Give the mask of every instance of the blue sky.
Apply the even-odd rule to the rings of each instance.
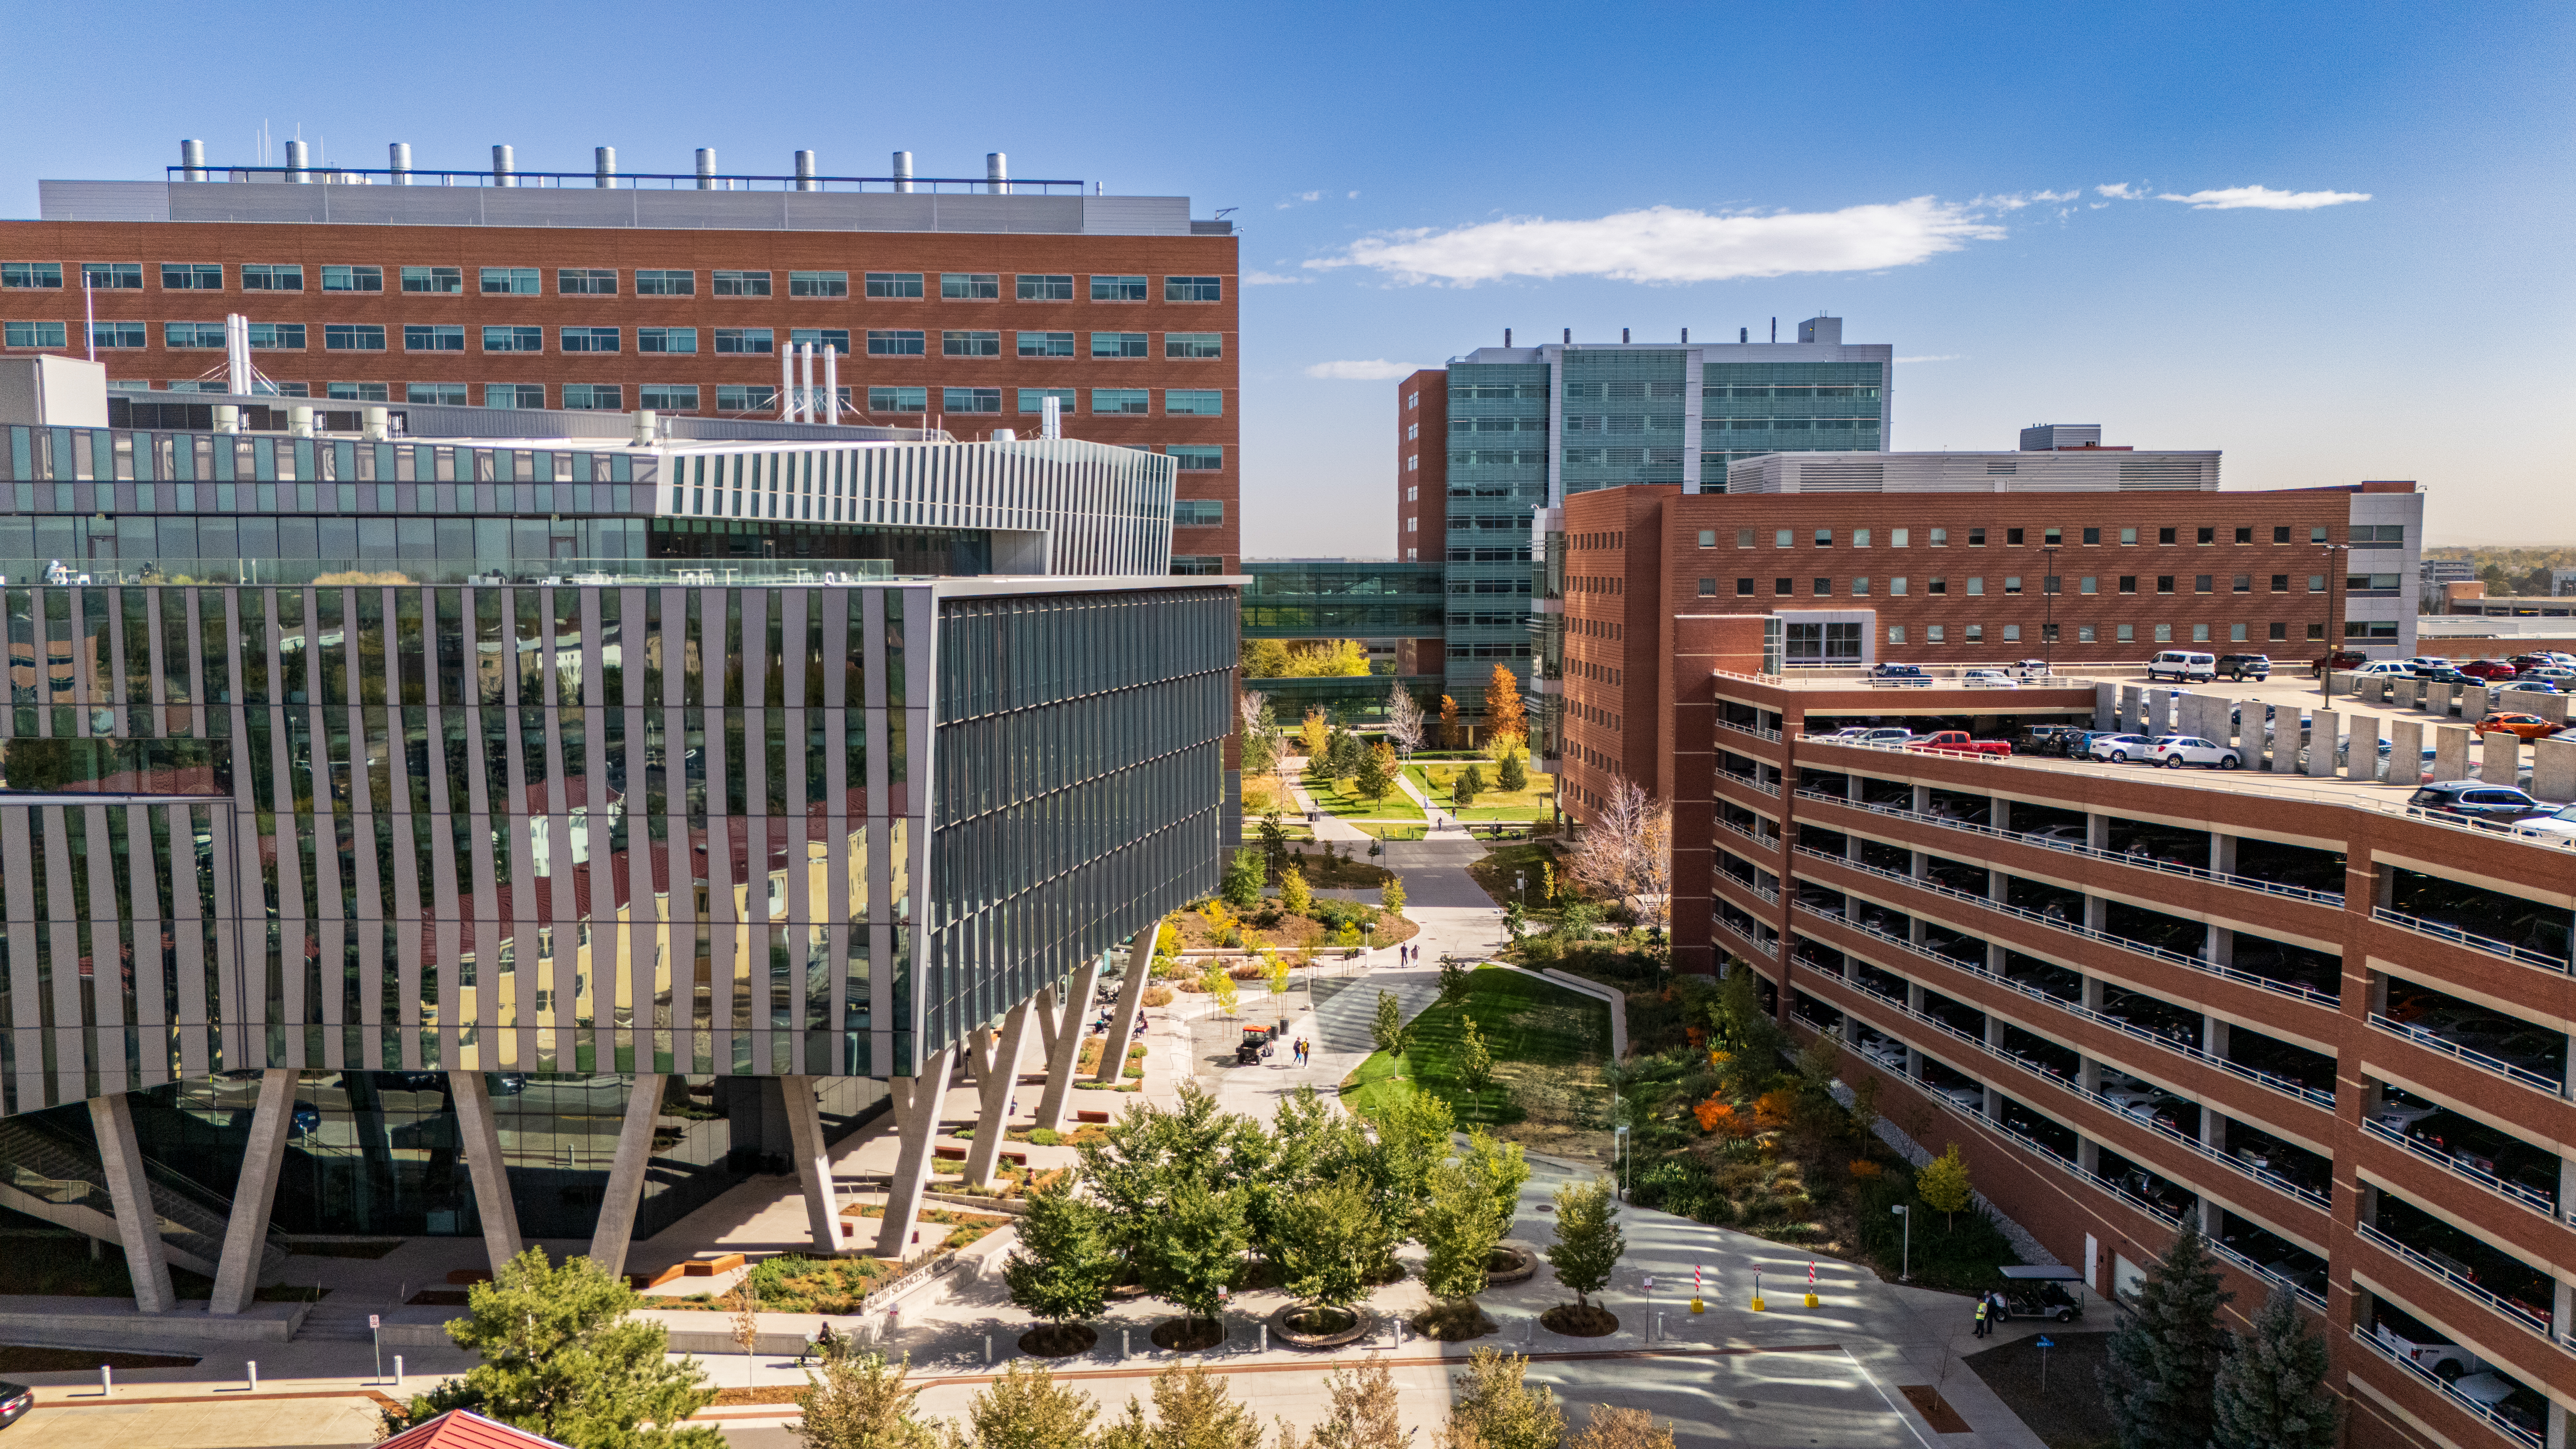
[[[481,166],[500,140],[530,169],[580,169],[604,142],[629,170],[686,170],[691,147],[715,145],[727,169],[784,170],[794,148],[817,147],[829,172],[876,174],[899,146],[929,174],[968,174],[1001,148],[1019,175],[1097,178],[1113,192],[1190,194],[1199,213],[1238,207],[1246,276],[1242,324],[1246,553],[1384,555],[1392,549],[1393,384],[1331,376],[1436,361],[1517,334],[1715,338],[1833,310],[1852,339],[1896,346],[1898,448],[2005,447],[2032,421],[2100,421],[2110,442],[2225,449],[2230,486],[2275,488],[2402,476],[2427,483],[2433,541],[2576,541],[2576,491],[2563,435],[2571,397],[2571,104],[2576,14],[2564,5],[1832,5],[1029,6],[270,7],[254,21],[148,5],[103,34],[79,7],[18,8],[0,214],[33,216],[37,176],[153,176],[183,135],[206,137],[214,160],[247,158],[258,126],[322,141],[342,163],[380,164],[386,140],[410,140],[420,166]]]

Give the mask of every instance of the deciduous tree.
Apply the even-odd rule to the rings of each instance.
[[[1193,1320],[1213,1320],[1219,1312],[1225,1292],[1240,1274],[1249,1240],[1244,1191],[1232,1188],[1217,1190],[1200,1181],[1183,1181],[1167,1196],[1141,1236],[1137,1267],[1146,1292],[1172,1305]]]
[[[878,1354],[860,1354],[822,1360],[819,1378],[809,1371],[807,1388],[796,1395],[801,1417],[787,1427],[807,1449],[946,1449],[950,1437],[916,1415],[918,1390],[906,1385],[907,1364],[890,1364]]]
[[[1410,1437],[1399,1420],[1399,1395],[1389,1369],[1382,1363],[1340,1367],[1325,1381],[1330,1400],[1326,1415],[1309,1442],[1311,1449],[1403,1449]]]
[[[1291,865],[1281,873],[1280,897],[1282,908],[1289,914],[1302,916],[1310,912],[1313,901],[1312,894],[1301,867]]]
[[[1625,1254],[1624,1234],[1616,1221],[1617,1207],[1608,1178],[1597,1178],[1587,1183],[1568,1183],[1555,1192],[1556,1243],[1544,1251],[1560,1282],[1578,1294],[1578,1305],[1588,1307],[1588,1294],[1606,1287],[1617,1262]]]
[[[1472,1017],[1462,1014],[1463,1030],[1454,1065],[1456,1079],[1470,1094],[1480,1094],[1492,1083],[1495,1062]]]
[[[1630,781],[1616,780],[1602,802],[1583,823],[1566,863],[1569,878],[1592,894],[1633,903],[1642,925],[1661,926],[1668,916],[1671,875],[1670,809]]]
[[[1381,889],[1381,908],[1389,917],[1401,917],[1407,901],[1407,896],[1401,878],[1391,874]]]
[[[2122,1449],[2205,1449],[2214,1428],[2211,1388],[2228,1342],[2218,1314],[2234,1295],[2221,1290],[2221,1278],[2195,1223],[2189,1217],[2168,1252],[2147,1273],[2136,1296],[2122,1299],[2100,1378]]]
[[[1455,747],[1460,729],[1459,710],[1452,696],[1444,694],[1440,697],[1439,720],[1442,741],[1445,746]]]
[[[1946,1227],[1955,1228],[1955,1213],[1968,1208],[1973,1201],[1973,1190],[1969,1170],[1956,1143],[1950,1143],[1943,1154],[1920,1169],[1916,1178],[1916,1188],[1926,1205],[1945,1214]]]
[[[1429,1175],[1427,1198],[1417,1228],[1428,1254],[1422,1280],[1427,1291],[1451,1302],[1451,1312],[1462,1317],[1473,1316],[1472,1297],[1486,1285],[1488,1258],[1508,1226],[1508,1219],[1498,1212],[1490,1186],[1476,1164],[1455,1157],[1436,1164]]]
[[[1489,735],[1511,734],[1526,738],[1526,716],[1516,677],[1509,667],[1498,663],[1494,668],[1486,690],[1485,711]]]
[[[1091,1429],[1099,1410],[1087,1394],[1057,1385],[1045,1365],[1020,1358],[972,1400],[966,1415],[976,1449],[1087,1449],[1094,1441]]]
[[[1426,722],[1421,703],[1410,691],[1398,685],[1390,692],[1386,726],[1386,735],[1398,748],[1408,754],[1420,748],[1424,738]]]
[[[1231,1401],[1225,1378],[1199,1366],[1170,1368],[1157,1375],[1151,1386],[1155,1414],[1149,1423],[1143,1405],[1131,1397],[1124,1416],[1108,1425],[1097,1438],[1100,1449],[1261,1449],[1259,1423],[1250,1410]]]
[[[1446,1444],[1462,1449],[1559,1449],[1564,1436],[1564,1418],[1548,1388],[1526,1385],[1527,1359],[1492,1348],[1475,1348],[1465,1371],[1453,1376],[1452,1399]]]
[[[1341,1309],[1367,1295],[1372,1277],[1394,1247],[1391,1233],[1363,1178],[1347,1169],[1333,1181],[1312,1185],[1289,1199],[1281,1216],[1281,1238],[1276,1251],[1283,1286],[1302,1302]]]
[[[1393,993],[1381,989],[1378,996],[1372,1030],[1376,1048],[1399,1056],[1403,1055],[1410,1045],[1411,1028],[1402,1015],[1401,1003]]]
[[[1356,790],[1376,804],[1381,804],[1386,793],[1393,788],[1398,772],[1398,765],[1392,748],[1382,742],[1374,747],[1359,751],[1354,780]]]
[[[1018,1225],[1018,1247],[1004,1262],[1004,1278],[1013,1304],[1062,1328],[1069,1322],[1096,1317],[1105,1307],[1107,1289],[1117,1280],[1124,1266],[1110,1230],[1105,1208],[1075,1193],[1069,1175],[1057,1174],[1027,1195],[1027,1212]]]
[[[1639,1409],[1596,1404],[1582,1432],[1567,1442],[1566,1449],[1676,1449],[1676,1440],[1670,1423],[1658,1426],[1649,1412]]]
[[[1331,735],[1330,719],[1321,707],[1313,707],[1302,718],[1298,732],[1305,754],[1311,762],[1320,764]]]

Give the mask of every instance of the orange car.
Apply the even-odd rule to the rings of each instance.
[[[2526,741],[2544,738],[2555,733],[2561,727],[2535,715],[2523,713],[2495,713],[2482,718],[2474,728],[2481,734],[2500,732],[2513,734]]]

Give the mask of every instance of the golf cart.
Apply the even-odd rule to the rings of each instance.
[[[1258,1026],[1245,1026],[1235,1051],[1235,1065],[1257,1065],[1272,1054],[1272,1043],[1276,1033],[1270,1028]]]
[[[2054,1265],[2040,1266],[2014,1265],[2001,1268],[2000,1272],[2005,1281],[2006,1318],[2019,1317],[2048,1318],[2060,1323],[2069,1323],[2081,1315],[2082,1307],[2078,1298],[2061,1285],[2082,1282],[2082,1273],[2076,1268]]]

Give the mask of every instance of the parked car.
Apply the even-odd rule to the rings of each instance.
[[[2339,661],[2349,659],[2355,662],[2349,665],[2339,662],[2334,666],[2338,669],[2350,669],[2358,675],[2366,677],[2393,676],[2412,676],[2425,661],[2417,660],[2388,660],[2362,663],[2364,656],[2352,654],[2339,654],[2334,657]],[[2323,669],[2312,669],[2312,674],[2321,674]]]
[[[2440,1106],[2389,1091],[2368,1114],[2370,1120],[2404,1134],[2412,1135],[2417,1124],[2444,1111]]]
[[[2518,679],[2546,681],[2557,685],[2563,690],[2576,683],[2576,670],[2554,664],[2524,667],[2518,675]]]
[[[2458,666],[2460,672],[2483,682],[2498,679],[2510,679],[2518,672],[2513,665],[2498,659],[2482,659]]]
[[[2568,805],[2546,815],[2516,822],[2517,828],[2550,834],[2576,836],[2576,805]]]
[[[1947,730],[1921,736],[1907,742],[1909,748],[1971,754],[2008,755],[2013,751],[2010,742],[2003,740],[1975,740],[1964,730]]]
[[[2517,1383],[2492,1370],[2461,1377],[2449,1385],[2453,1392],[2480,1405],[2537,1438],[2546,1430],[2542,1412],[2533,1410],[2530,1401],[2534,1398]]]
[[[2440,667],[2417,669],[2416,676],[2421,682],[2464,686],[2480,684],[2480,680],[2455,668]]]
[[[1902,745],[1910,742],[1916,737],[1910,729],[1899,727],[1877,727],[1863,730],[1855,739],[1860,743],[1882,745]]]
[[[2117,763],[2125,763],[2133,757],[2143,758],[2154,737],[2140,734],[2111,734],[2095,736],[2090,742],[2088,752],[2092,758]]]
[[[1984,1089],[1978,1086],[1965,1084],[1935,1085],[1927,1081],[1923,1085],[1929,1087],[1934,1094],[1967,1111],[1980,1114],[1984,1113],[1986,1100]]]
[[[1962,684],[1971,687],[2018,689],[2018,681],[2004,671],[1995,669],[1969,669],[1963,671],[1960,677]]]
[[[2497,712],[2486,715],[2477,722],[2475,729],[2480,734],[2501,732],[2512,734],[2523,740],[2536,740],[2552,734],[2560,727],[2534,714]]]
[[[15,1382],[0,1381],[0,1427],[5,1427],[23,1416],[33,1407],[34,1401],[32,1388]]]
[[[2358,651],[2340,650],[2320,657],[2312,661],[2311,669],[2312,677],[2321,677],[2329,670],[2354,670],[2366,673],[2377,672],[2404,672],[2397,670],[2380,671],[2372,668],[2367,655]]]
[[[2477,781],[2458,780],[2423,784],[2408,801],[2409,805],[2429,811],[2480,820],[2512,823],[2553,813],[2551,808],[2517,788],[2484,784]]]
[[[2181,650],[2160,651],[2146,666],[2146,678],[2151,682],[2161,678],[2169,678],[2177,682],[2205,682],[2215,678],[2216,664],[2215,656],[2206,652]]]
[[[2218,657],[2215,667],[2217,674],[2238,682],[2250,679],[2256,681],[2267,680],[2272,665],[2267,655],[2260,654],[2229,654]]]
[[[2561,693],[2557,684],[2547,679],[2529,678],[2517,678],[2492,686],[2494,693],[2548,694],[2553,695]]]
[[[2088,732],[2072,726],[2042,724],[2032,726],[2023,733],[2021,747],[2025,752],[2036,755],[2067,756],[2075,746],[2075,742]]]
[[[2458,1345],[2440,1341],[2419,1343],[2405,1339],[2381,1324],[2374,1329],[2373,1336],[2379,1344],[2403,1360],[2437,1376],[2447,1383],[2455,1383],[2465,1376],[2482,1370],[2485,1363],[2474,1354]]]
[[[2014,662],[2009,668],[2015,677],[2023,679],[2033,679],[2049,677],[2051,670],[2048,660],[2037,658],[2025,658]]]
[[[2233,770],[2241,767],[2244,762],[2239,751],[2204,738],[2185,736],[2168,736],[2151,741],[2146,757],[2167,768],[2180,768],[2186,765],[2200,765],[2223,770]]]
[[[1868,677],[1873,684],[1929,685],[1932,679],[1920,666],[1898,663],[1884,663],[1874,666],[1870,671]]]

